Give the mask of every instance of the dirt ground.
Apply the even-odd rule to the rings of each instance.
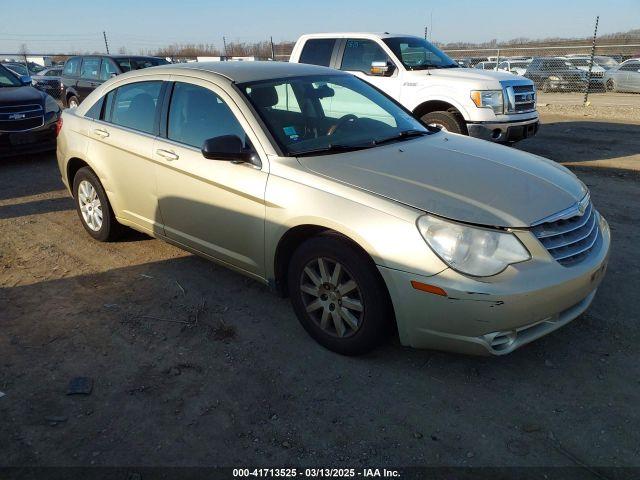
[[[111,466],[369,466],[373,465],[538,466],[640,466],[640,331],[639,327],[640,125],[546,115],[540,135],[517,146],[568,164],[591,188],[595,204],[612,225],[613,245],[609,272],[590,310],[566,327],[504,358],[478,358],[400,347],[396,339],[368,356],[347,359],[322,349],[302,330],[286,299],[280,299],[258,283],[144,235],[132,234],[116,244],[94,243],[82,228],[70,199],[62,187],[53,155],[0,161],[0,393],[0,465]],[[89,395],[67,395],[68,381],[77,376],[91,377],[94,387]],[[597,469],[584,469],[584,478],[596,478]]]

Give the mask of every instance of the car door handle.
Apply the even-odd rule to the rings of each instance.
[[[166,150],[162,149],[157,149],[156,152],[157,155],[170,161],[174,161],[179,159],[179,155],[171,151]]]
[[[93,132],[95,135],[104,138],[109,137],[109,135],[110,135],[108,131],[101,129],[94,129]]]

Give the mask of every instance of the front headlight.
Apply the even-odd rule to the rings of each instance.
[[[60,108],[58,104],[54,98],[49,95],[47,95],[45,101],[45,110],[47,113],[52,112],[57,112]]]
[[[497,114],[502,114],[504,110],[503,90],[476,90],[471,92],[471,98],[476,106],[479,108],[491,108]]]
[[[430,215],[425,215],[418,219],[417,226],[422,236],[435,253],[448,265],[455,270],[468,275],[482,277],[495,275],[503,271],[509,265],[531,259],[529,252],[512,233],[488,229],[473,227],[449,221]]]
[[[549,80],[554,81],[559,81],[560,79],[561,78],[555,75],[551,75],[550,77],[549,75]]]

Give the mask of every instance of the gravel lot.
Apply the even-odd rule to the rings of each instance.
[[[115,244],[97,244],[85,233],[61,184],[53,155],[0,161],[0,364],[0,408],[0,465],[277,466],[467,465],[476,466],[640,466],[640,344],[638,304],[640,258],[637,253],[640,219],[640,125],[546,115],[540,135],[517,146],[568,163],[591,188],[595,204],[612,224],[613,248],[608,274],[591,309],[574,323],[504,358],[479,358],[403,348],[395,341],[365,357],[345,358],[324,350],[306,335],[285,299],[278,298],[261,285],[173,247],[137,233]],[[91,377],[94,386],[90,395],[66,395],[69,380],[78,376]],[[583,479],[600,475],[596,469],[585,469]]]

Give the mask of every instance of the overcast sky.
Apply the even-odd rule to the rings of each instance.
[[[425,26],[433,25],[431,39],[441,42],[503,40],[519,37],[529,38],[591,36],[596,15],[600,15],[600,34],[640,28],[640,0],[535,0],[531,1],[411,0],[316,0],[309,2],[302,0],[243,0],[237,1],[173,0],[106,0],[99,2],[68,3],[60,0],[40,0],[18,1],[0,0],[0,53],[16,52],[24,42],[30,52],[45,53],[55,51],[88,50],[103,50],[102,30],[106,30],[113,52],[123,45],[135,52],[141,49],[152,49],[174,43],[212,43],[221,48],[223,34],[230,41],[252,42],[273,37],[274,41],[294,40],[302,33],[328,31],[385,31],[423,35]]]

